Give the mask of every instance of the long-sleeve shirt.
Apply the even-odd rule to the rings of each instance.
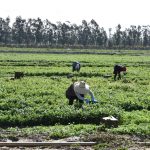
[[[91,90],[90,92],[89,90],[89,93],[87,93],[91,96],[91,100],[94,101],[95,100],[94,95]],[[84,97],[82,97],[79,93],[75,92],[75,93],[78,98],[79,99],[84,101]]]

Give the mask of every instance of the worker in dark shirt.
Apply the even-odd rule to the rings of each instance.
[[[119,65],[115,65],[114,68],[114,73],[113,71],[114,76],[114,80],[116,80],[117,75],[118,76],[118,80],[121,79],[121,73],[122,71],[125,75],[126,74],[126,70],[127,70],[125,66]]]
[[[80,63],[76,61],[77,62],[73,62],[72,65],[72,71],[74,72],[75,71],[79,72],[81,67]]]

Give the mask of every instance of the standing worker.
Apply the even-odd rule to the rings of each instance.
[[[81,108],[83,103],[84,103],[84,99],[86,102],[87,103],[91,102],[87,99],[85,99],[85,95],[88,94],[92,97],[91,98],[92,103],[97,103],[97,99],[96,101],[92,92],[89,87],[89,85],[84,82],[86,81],[79,81],[81,82],[76,82],[70,85],[70,86],[66,91],[66,97],[69,101],[69,105],[73,105],[74,100],[80,101],[78,102],[81,104]]]
[[[114,79],[115,81],[118,74],[118,80],[121,79],[121,73],[122,71],[125,75],[126,74],[126,70],[127,70],[125,66],[119,65],[115,65],[114,68],[114,73],[113,71],[114,77]]]

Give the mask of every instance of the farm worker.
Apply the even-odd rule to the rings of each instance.
[[[118,80],[121,79],[121,72],[123,72],[125,76],[126,72],[126,70],[127,70],[125,66],[119,65],[115,65],[114,68],[114,73],[113,71],[114,77],[114,79],[115,81],[118,74]]]
[[[96,103],[97,101],[97,99],[96,101],[92,92],[89,87],[89,85],[84,82],[86,81],[78,81],[80,82],[76,82],[70,85],[70,86],[66,91],[66,98],[70,99],[69,100],[69,105],[73,105],[73,101],[76,99],[81,105],[84,103],[85,100],[87,104],[88,103],[91,102],[87,99],[85,99],[85,95],[88,94],[91,96],[92,103]]]
[[[79,72],[81,67],[80,62],[76,61],[77,62],[73,62],[72,65],[72,72],[76,71]]]

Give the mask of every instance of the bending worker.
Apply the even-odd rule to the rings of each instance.
[[[113,71],[114,77],[114,79],[115,81],[118,74],[118,80],[121,79],[121,72],[123,72],[125,76],[126,72],[126,70],[127,70],[125,66],[119,65],[115,65],[114,68],[114,73]]]
[[[78,61],[72,63],[72,72],[76,71],[79,72],[81,67],[80,62],[76,62]]]
[[[66,99],[67,97],[69,101],[69,105],[73,105],[74,100],[80,101],[78,102],[81,104],[85,103],[84,102],[85,100],[87,104],[88,103],[91,101],[87,99],[85,99],[85,95],[88,94],[92,97],[91,98],[92,103],[96,103],[98,101],[96,101],[92,92],[89,87],[90,86],[83,81],[79,81],[81,82],[76,82],[70,85],[70,86],[66,91]]]

